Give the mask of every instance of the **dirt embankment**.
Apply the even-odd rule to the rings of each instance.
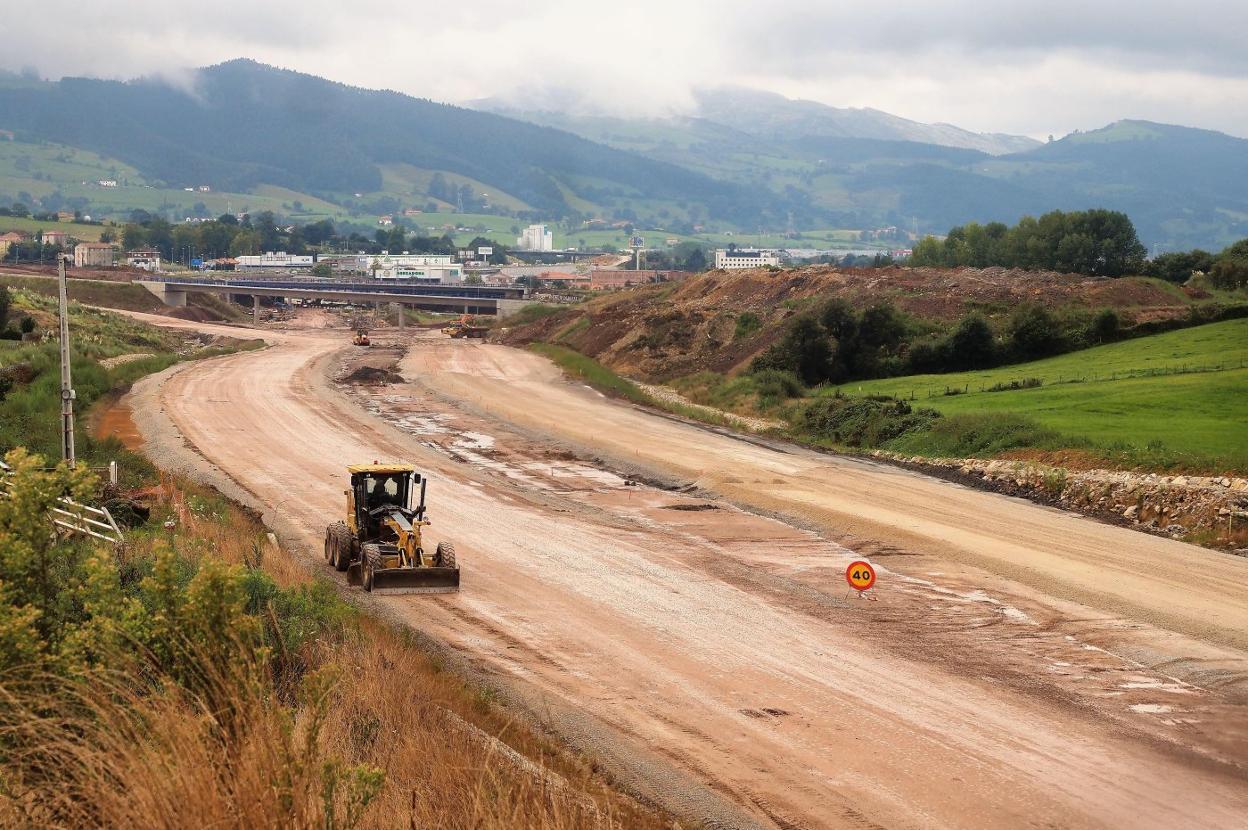
[[[1112,279],[1001,268],[971,269],[906,268],[842,269],[830,266],[811,266],[778,272],[763,269],[707,273],[674,285],[655,286],[607,296],[504,333],[502,341],[516,345],[539,340],[564,343],[624,373],[656,382],[708,370],[726,373],[743,365],[782,335],[785,321],[816,302],[837,297],[859,308],[887,301],[906,313],[933,323],[947,323],[974,309],[991,316],[1006,315],[1022,305],[1037,304],[1052,310],[1116,308],[1126,325],[1172,319],[1186,315],[1192,299],[1153,281],[1137,278]]]

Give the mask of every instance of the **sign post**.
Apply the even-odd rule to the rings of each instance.
[[[864,560],[856,560],[847,567],[845,575],[846,580],[850,587],[858,592],[860,598],[864,597],[865,592],[871,589],[876,581],[876,573],[872,565]]]
[[[58,255],[58,300],[61,376],[61,413],[62,457],[71,469],[76,466],[73,402],[77,396],[72,387],[68,316],[68,308],[65,263],[65,255]]]

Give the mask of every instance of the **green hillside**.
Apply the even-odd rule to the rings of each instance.
[[[1098,347],[1043,360],[983,371],[902,377],[852,383],[840,388],[847,395],[889,395],[913,400],[913,405],[933,408],[945,414],[1009,412],[1023,414],[1069,438],[1086,439],[1100,449],[1167,452],[1228,461],[1241,470],[1248,466],[1248,430],[1244,416],[1248,392],[1248,320],[1232,320]],[[987,390],[1032,378],[1043,381],[1040,387],[1000,391]],[[953,389],[964,389],[963,394],[945,395]]]

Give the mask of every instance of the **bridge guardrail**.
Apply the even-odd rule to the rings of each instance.
[[[487,299],[517,299],[523,297],[524,288],[504,288],[496,287],[347,282],[311,279],[258,280],[187,278],[154,276],[143,281],[162,283],[188,287],[203,286],[217,290],[237,288],[242,294],[249,288],[308,290],[349,293],[380,293],[407,296],[418,296]]]

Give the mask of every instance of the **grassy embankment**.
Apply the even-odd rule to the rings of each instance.
[[[151,292],[141,286],[126,282],[83,279],[68,279],[67,284],[67,295],[71,301],[83,304],[130,311],[159,314],[171,310]],[[246,311],[214,295],[197,293],[188,293],[188,304],[210,312],[221,320],[230,321],[248,321],[252,318]],[[49,297],[57,297],[58,291],[55,278],[7,274],[0,273],[0,284],[14,290],[23,290]]]
[[[213,492],[159,472],[112,440],[98,442],[78,430],[85,463],[77,473],[42,471],[39,459],[13,452],[15,497],[0,502],[0,826],[172,827],[194,822],[223,827],[389,827],[508,828],[661,827],[660,820],[613,793],[589,765],[513,722],[487,691],[460,681],[402,631],[392,630],[340,600],[328,581],[317,580],[271,542],[256,517]],[[73,363],[81,413],[111,389],[180,359],[187,345],[175,336],[111,315],[74,307],[71,329],[83,347]],[[20,443],[51,457],[57,449],[57,366],[49,344],[3,344],[0,367],[25,367],[0,408],[0,449]],[[84,468],[117,457],[127,474],[122,484],[150,513],[113,504],[131,523],[123,553],[49,537],[45,509],[63,491],[91,500],[98,487]],[[104,370],[100,358],[151,351],[153,357]],[[15,313],[44,317],[40,297],[22,294]]]
[[[1024,416],[1042,428],[1041,449],[1080,448],[1113,461],[1199,469],[1248,469],[1248,428],[1243,417],[1248,396],[1248,320],[1231,320],[1092,348],[1042,360],[982,371],[902,377],[850,383],[839,388],[848,396],[886,395],[910,401],[913,406],[931,408],[964,424],[974,415],[986,426],[1009,416]],[[900,440],[897,449],[923,454],[954,455],[973,447],[953,439],[949,428]]]
[[[692,402],[726,412],[786,419],[790,438],[842,449],[879,447],[919,455],[953,457],[991,457],[1025,448],[1045,452],[1075,450],[1087,463],[1219,473],[1248,471],[1248,434],[1242,414],[1248,395],[1248,320],[1231,320],[1087,349],[1048,359],[973,372],[887,378],[807,391],[786,374],[771,372],[731,377],[702,372],[670,384]],[[549,357],[568,372],[607,393],[707,421],[707,411],[655,399],[599,363],[564,346],[537,343],[531,348]],[[867,403],[844,413],[829,431],[827,412],[811,413],[812,405],[831,406],[831,397],[862,400],[876,395],[902,399],[906,409],[935,411],[935,417],[912,418],[910,412],[868,412]]]

